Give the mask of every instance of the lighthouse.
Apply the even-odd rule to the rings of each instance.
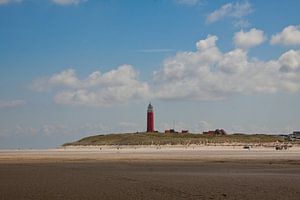
[[[154,115],[153,106],[151,105],[151,101],[148,106],[147,113],[147,132],[154,132]]]

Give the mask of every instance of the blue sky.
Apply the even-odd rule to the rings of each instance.
[[[54,147],[90,135],[100,133],[140,131],[145,130],[146,108],[149,101],[154,103],[156,128],[161,131],[173,126],[173,120],[177,129],[188,129],[194,132],[201,132],[208,129],[223,128],[229,132],[262,133],[287,133],[299,129],[300,97],[300,1],[219,1],[197,0],[150,0],[146,1],[90,0],[0,0],[0,148],[43,148]]]

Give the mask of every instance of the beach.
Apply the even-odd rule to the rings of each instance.
[[[300,199],[300,147],[294,147],[277,152],[274,148],[260,148],[244,149],[240,146],[217,146],[213,147],[197,146],[146,146],[142,147],[136,146],[127,147],[123,146],[92,146],[88,147],[75,147],[41,150],[0,150],[0,199]]]

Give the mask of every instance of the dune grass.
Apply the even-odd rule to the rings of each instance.
[[[171,145],[175,145],[202,144],[225,143],[266,143],[279,141],[283,141],[283,137],[275,135],[257,134],[248,135],[244,134],[218,135],[213,135],[194,134],[190,133],[186,134],[178,133],[172,133],[168,134],[155,132],[151,133],[139,132],[141,133],[128,133],[116,134],[98,135],[86,137],[74,142],[64,144],[63,146],[78,145],[84,145],[82,146],[91,145],[164,145],[168,144]]]

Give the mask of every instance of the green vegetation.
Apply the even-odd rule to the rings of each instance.
[[[211,135],[195,134],[187,133],[189,134],[175,133],[168,134],[162,133],[146,133],[131,133],[117,134],[99,135],[87,137],[71,143],[67,143],[62,146],[77,145],[132,145],[163,145],[167,144],[172,145],[203,144],[224,143],[266,143],[270,142],[283,141],[282,137],[274,135],[257,134],[249,135],[242,134],[222,135]]]

